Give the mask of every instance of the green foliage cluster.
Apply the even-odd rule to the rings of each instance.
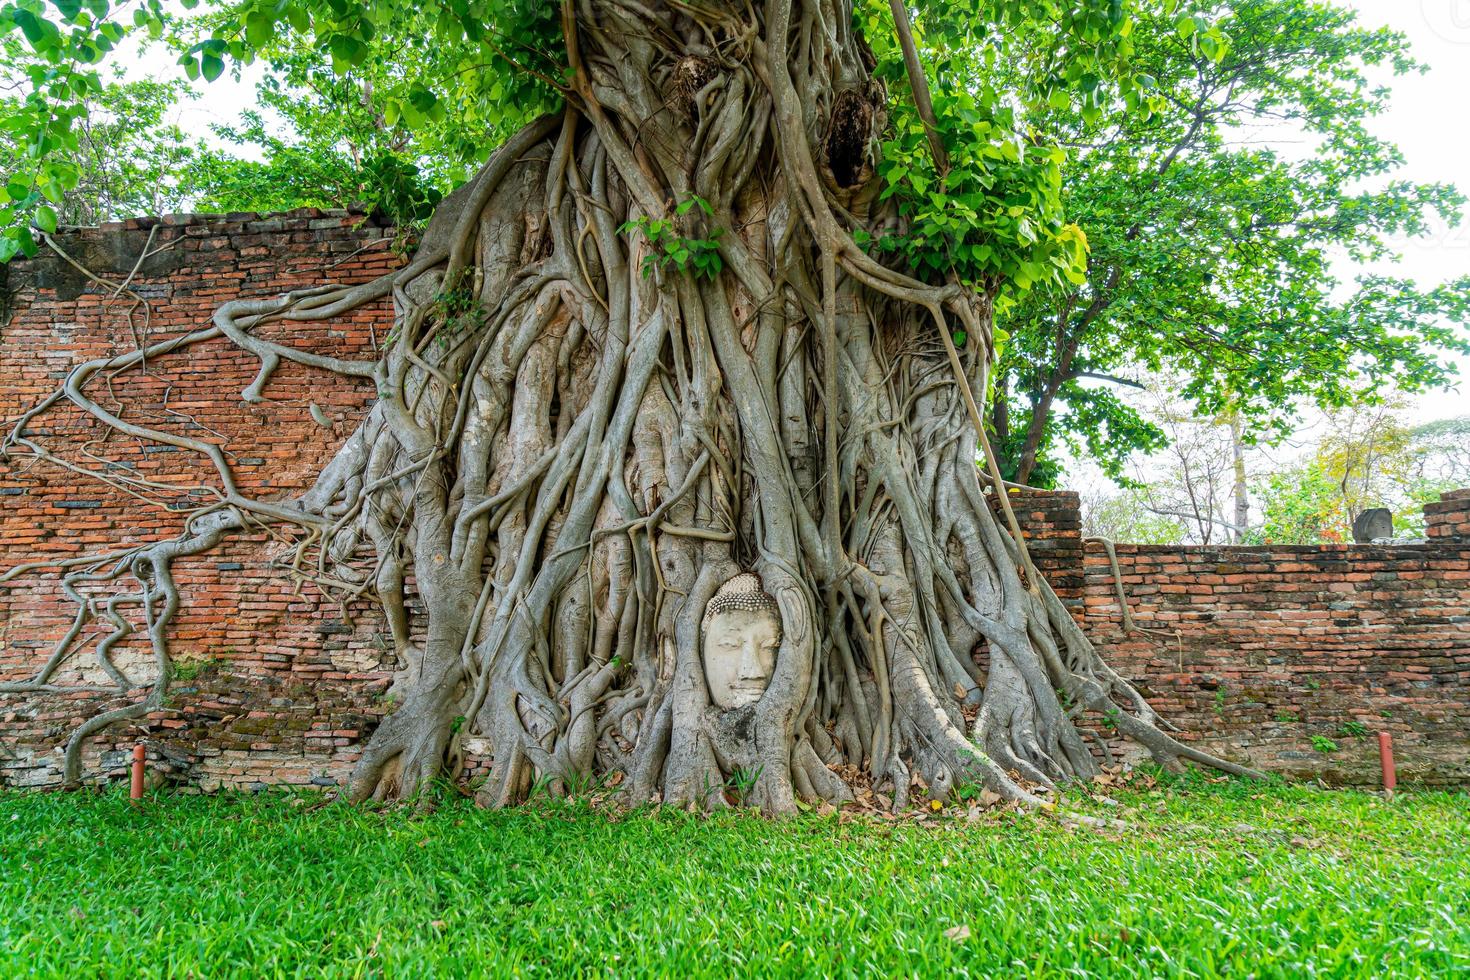
[[[199,150],[191,161],[185,175],[185,185],[191,194],[191,207],[203,211],[281,211],[304,206],[361,208],[405,229],[427,221],[444,192],[407,154],[383,148],[348,153],[334,142],[316,143],[297,128],[290,139],[279,136],[258,113],[246,112],[244,127],[220,127],[221,136],[240,146],[264,150],[264,160],[254,160],[215,150]]]
[[[373,84],[364,104],[380,114],[385,127],[403,126],[406,132],[440,128],[437,145],[459,161],[479,161],[496,145],[486,135],[507,135],[556,104],[555,90],[563,58],[556,4],[527,0],[443,0],[419,4],[388,2],[352,4],[331,0],[248,0],[214,7],[203,21],[204,35],[185,48],[180,61],[191,77],[218,78],[229,60],[244,65],[263,58],[276,70],[293,61],[298,71],[306,64],[319,79],[368,80]],[[188,8],[198,0],[184,0]]]
[[[882,197],[895,199],[908,224],[903,234],[880,237],[872,247],[901,256],[915,273],[939,281],[948,275],[995,293],[996,307],[1003,310],[1036,285],[1085,282],[1088,236],[1064,213],[1062,169],[1068,153],[1053,137],[1035,127],[1034,118],[1053,105],[1092,115],[1111,97],[1146,113],[1150,100],[1147,82],[1129,70],[1131,16],[1121,3],[1104,0],[1072,0],[936,3],[919,4],[913,26],[926,72],[932,81],[935,134],[945,156],[944,167],[934,157],[926,127],[909,94],[907,76],[887,3],[867,0],[856,15],[878,63],[874,75],[902,97],[889,100],[889,127],[881,146]],[[1012,70],[1011,63],[1023,60],[1035,68],[1029,73]]]
[[[0,158],[0,260],[36,250],[35,230],[50,232],[62,219],[57,206],[84,185],[85,153],[81,122],[109,89],[101,64],[121,46],[147,40],[176,49],[182,78],[203,83],[218,79],[233,65],[267,62],[269,77],[262,87],[262,103],[284,115],[298,139],[274,142],[250,117],[232,135],[269,151],[264,164],[199,150],[190,166],[177,159],[170,168],[195,206],[257,210],[309,204],[360,204],[385,212],[395,221],[421,221],[446,189],[465,178],[509,132],[556,105],[561,51],[555,5],[529,0],[491,0],[413,5],[386,2],[356,5],[326,0],[251,0],[199,9],[199,0],[181,0],[182,16],[158,0],[113,4],[106,0],[14,0],[0,4],[0,37],[23,48],[16,95],[0,104],[0,133],[13,149]]]
[[[15,91],[0,107],[0,135],[6,145],[0,184],[0,263],[20,252],[33,255],[37,247],[35,232],[54,233],[60,221],[58,210],[66,193],[82,185],[85,164],[84,133],[92,107],[108,88],[100,66],[129,32],[106,0],[58,0],[49,4],[39,0],[13,0],[0,7],[0,39],[4,39],[7,64],[20,75]],[[133,9],[134,24],[154,34],[162,33],[164,18],[161,0],[142,0]]]
[[[1148,83],[1149,111],[1135,111],[1114,97],[1099,115],[1064,107],[1032,116],[1033,127],[1070,151],[1060,209],[1085,231],[1091,251],[1084,284],[1049,282],[998,318],[1011,337],[1003,358],[996,426],[1011,476],[1046,485],[1056,472],[1022,457],[1028,451],[1041,461],[1065,442],[1118,477],[1130,454],[1160,449],[1163,434],[1115,394],[1117,383],[1136,384],[1165,371],[1184,375],[1180,393],[1202,417],[1238,411],[1255,437],[1288,430],[1302,399],[1333,409],[1393,386],[1409,391],[1440,385],[1452,372],[1446,355],[1467,350],[1470,277],[1429,289],[1396,277],[1361,274],[1355,284],[1339,283],[1331,268],[1334,254],[1363,262],[1391,257],[1397,240],[1425,234],[1435,222],[1458,224],[1465,198],[1452,187],[1399,180],[1400,150],[1373,133],[1373,120],[1390,98],[1377,76],[1420,71],[1402,34],[1361,26],[1351,10],[1310,0],[1244,0],[1213,10],[1213,25],[1229,43],[1196,50],[1194,22],[1153,1],[1134,7],[1129,66]],[[1311,150],[1296,157],[1260,145],[1262,130],[1305,142]]]
[[[191,681],[212,670],[216,669],[223,661],[213,657],[206,658],[178,661],[171,664],[171,674],[174,679],[180,681]]]
[[[1122,833],[1077,833],[1046,816],[988,811],[973,824],[951,807],[925,825],[811,815],[778,824],[733,814],[704,818],[668,811],[613,818],[571,802],[496,813],[450,802],[433,812],[355,808],[312,797],[154,795],[136,809],[119,796],[0,794],[0,848],[11,872],[0,876],[0,973],[7,975],[548,975],[786,976],[915,974],[1173,976],[1445,976],[1470,969],[1470,879],[1458,872],[1470,859],[1470,801],[1462,794],[1405,792],[1388,805],[1368,794],[1162,776],[1158,789],[1107,789],[1115,807],[1081,797],[1066,805],[1134,826]],[[945,935],[964,925],[967,939]]]
[[[457,288],[439,293],[435,298],[433,306],[438,333],[437,342],[443,347],[449,347],[462,337],[475,335],[485,323],[489,314],[470,286],[462,285]]]
[[[645,215],[621,225],[618,231],[622,234],[640,233],[651,250],[642,261],[642,273],[646,278],[656,269],[672,269],[698,277],[717,278],[724,264],[719,252],[719,240],[724,230],[717,227],[707,229],[701,237],[684,237],[679,234],[678,219],[686,219],[686,223],[695,224],[692,219],[702,216],[697,223],[701,224],[713,216],[713,207],[701,197],[694,195],[675,206],[673,218],[653,218]]]
[[[69,149],[62,161],[72,169],[73,186],[61,193],[55,179],[33,189],[25,185],[28,145],[12,126],[0,124],[0,169],[4,174],[4,193],[11,207],[20,208],[35,193],[34,229],[49,233],[61,224],[94,224],[118,214],[161,213],[175,209],[188,193],[186,179],[181,176],[195,153],[188,137],[171,118],[179,103],[195,95],[185,82],[125,81],[105,71],[95,87],[89,84],[68,129]],[[48,71],[45,61],[31,52],[20,34],[0,36],[0,80],[18,81],[32,73]],[[0,123],[12,123],[27,112],[26,100],[10,94],[0,97]],[[0,255],[8,249],[0,243]]]
[[[1340,543],[1351,540],[1349,524],[1342,513],[1339,489],[1316,462],[1312,462],[1302,467],[1270,474],[1255,486],[1255,496],[1263,512],[1263,524],[1247,533],[1245,544],[1313,544]]]

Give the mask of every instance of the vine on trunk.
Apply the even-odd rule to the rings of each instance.
[[[148,699],[83,724],[67,747],[67,779],[79,780],[81,741],[109,723],[156,708],[166,688],[168,627],[181,601],[170,566],[243,528],[267,525],[293,533],[295,574],[380,604],[399,659],[398,706],[371,735],[349,784],[354,799],[410,796],[442,771],[459,772],[469,737],[489,747],[483,804],[517,803],[535,782],[559,792],[620,771],[633,798],[713,809],[733,778],[743,799],[777,815],[802,801],[851,799],[855,784],[890,785],[897,807],[919,781],[938,799],[958,784],[980,782],[1007,798],[1038,803],[1034,789],[1096,774],[1109,749],[1078,717],[1096,710],[1168,765],[1184,759],[1247,773],[1173,739],[1139,693],[1103,661],[1029,560],[994,465],[983,479],[974,458],[984,436],[974,392],[987,390],[994,288],[924,281],[869,255],[858,243],[901,233],[905,219],[881,196],[874,150],[886,124],[886,95],[845,4],[803,0],[714,7],[585,1],[562,8],[570,74],[564,112],[538,120],[501,147],[476,177],[442,202],[409,266],[370,284],[225,303],[205,329],[75,368],[62,390],[18,421],[5,451],[57,460],[27,427],[63,397],[119,431],[194,452],[213,464],[216,501],[189,516],[179,539],[69,564],[62,577],[77,618],[39,674],[0,691],[44,691],[90,620],[104,614],[116,627],[93,651],[123,692],[132,686],[107,660],[107,649],[132,628],[121,609],[139,606],[160,667]],[[285,501],[246,498],[217,445],[128,423],[87,395],[92,378],[220,339],[258,356],[261,371],[242,396],[259,402],[283,359],[375,383],[376,404],[306,493]],[[291,324],[330,318],[385,296],[394,301],[394,328],[378,356],[357,360],[324,356],[291,345]],[[915,57],[909,80],[943,173],[944,157]],[[126,579],[137,585],[99,605],[83,588]],[[894,4],[900,40],[912,48],[901,6]]]

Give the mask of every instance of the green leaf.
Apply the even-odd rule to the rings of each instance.
[[[58,226],[57,214],[52,207],[43,205],[37,209],[35,216],[35,225],[48,234],[54,234]]]
[[[12,21],[18,26],[34,50],[42,55],[53,47],[58,33],[53,25],[26,9],[16,9],[11,12]]]
[[[263,47],[270,43],[274,36],[275,30],[275,20],[262,10],[252,10],[245,18],[246,41],[254,47]]]

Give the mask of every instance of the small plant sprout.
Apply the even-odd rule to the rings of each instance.
[[[724,267],[719,251],[719,241],[724,229],[714,228],[703,237],[682,237],[677,234],[674,220],[657,219],[644,215],[623,223],[618,229],[623,234],[640,231],[653,252],[643,258],[642,273],[647,278],[655,269],[672,267],[695,276],[716,279]],[[686,217],[696,206],[707,219],[713,216],[713,207],[699,196],[692,196],[675,207],[675,216]]]
[[[758,767],[753,770],[737,768],[732,772],[726,785],[729,790],[734,797],[736,805],[746,806],[751,791],[759,780],[763,767]]]

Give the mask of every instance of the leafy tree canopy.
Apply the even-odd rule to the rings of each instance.
[[[98,66],[132,33],[170,40],[179,50],[181,70],[190,79],[213,81],[234,65],[264,60],[271,70],[261,101],[287,118],[300,135],[295,142],[273,139],[253,117],[226,135],[267,149],[264,165],[207,154],[192,173],[203,204],[267,207],[311,198],[310,190],[338,199],[345,187],[389,186],[399,211],[422,212],[440,192],[467,176],[505,136],[557,105],[570,79],[557,5],[533,0],[456,0],[418,4],[287,0],[218,4],[171,18],[157,0],[113,6],[104,0],[17,0],[0,8],[0,28],[24,38],[35,63],[26,97],[8,108],[3,125],[26,150],[9,163],[0,208],[0,259],[36,248],[33,231],[56,226],[55,206],[78,182],[76,124],[84,101],[100,86]],[[1164,105],[1150,78],[1133,69],[1132,13],[1116,0],[1074,0],[920,3],[911,8],[921,61],[934,85],[932,129],[943,158],[936,159],[910,94],[889,3],[861,0],[854,15],[876,58],[875,76],[890,89],[888,138],[883,148],[887,194],[898,196],[908,227],[870,242],[873,249],[902,255],[913,268],[934,277],[950,274],[992,290],[1003,307],[1032,286],[1055,280],[1082,281],[1088,238],[1064,213],[1061,174],[1067,151],[1036,121],[1063,108],[1091,120],[1117,109],[1145,115]],[[1169,3],[1169,18],[1190,26],[1190,47],[1206,58],[1222,56],[1227,45],[1210,20]]]
[[[1330,268],[1334,253],[1370,261],[1393,256],[1392,238],[1423,234],[1434,217],[1456,224],[1464,198],[1453,187],[1388,179],[1403,160],[1397,148],[1372,134],[1371,118],[1384,107],[1389,91],[1369,82],[1372,70],[1418,71],[1401,34],[1361,27],[1350,12],[1307,0],[1248,0],[1221,7],[1215,21],[1230,45],[1217,59],[1201,56],[1192,21],[1171,18],[1155,5],[1140,7],[1131,33],[1133,66],[1155,94],[1153,113],[1131,112],[1116,102],[1093,114],[1065,104],[1036,122],[1075,152],[1064,187],[1064,211],[1086,231],[1092,257],[1084,280],[1034,290],[1000,322],[1010,332],[992,421],[1010,474],[1023,482],[1050,483],[1057,473],[1051,453],[1066,440],[1118,477],[1130,453],[1160,448],[1164,434],[1116,396],[1116,383],[1134,384],[1167,369],[1187,377],[1182,393],[1205,418],[1238,408],[1256,435],[1287,429],[1299,397],[1329,409],[1378,392],[1389,383],[1409,391],[1440,384],[1450,374],[1442,355],[1466,349],[1466,334],[1456,326],[1470,320],[1470,278],[1426,290],[1404,279],[1364,275],[1352,287],[1338,282]],[[1298,158],[1260,146],[1260,132],[1270,126],[1305,133],[1311,149]]]
[[[186,169],[195,152],[190,139],[171,118],[178,103],[194,94],[182,78],[168,82],[122,80],[117,72],[103,70],[77,101],[69,134],[72,141],[64,158],[69,182],[65,195],[58,194],[54,183],[46,186],[51,197],[37,193],[31,218],[46,230],[56,223],[92,225],[120,214],[160,213],[176,209],[188,196]],[[0,134],[0,156],[8,188],[20,194],[16,172],[24,169],[29,144],[12,123],[27,113],[27,99],[10,94],[0,98]],[[33,73],[46,71],[45,62],[31,51],[17,32],[0,37],[0,57],[15,88]]]
[[[896,257],[929,279],[952,275],[994,294],[1003,356],[991,423],[1007,476],[1046,486],[1059,478],[1055,450],[1065,440],[1119,477],[1130,452],[1159,448],[1165,435],[1118,396],[1114,384],[1170,368],[1186,372],[1185,394],[1204,416],[1238,408],[1259,434],[1288,426],[1295,394],[1329,407],[1372,394],[1389,379],[1408,391],[1443,381],[1443,351],[1465,349],[1466,283],[1421,290],[1405,280],[1366,276],[1346,289],[1328,271],[1334,251],[1365,260],[1391,255],[1391,237],[1422,233],[1434,214],[1454,224],[1464,199],[1450,186],[1383,182],[1402,157],[1368,128],[1388,93],[1368,82],[1368,70],[1418,71],[1400,34],[1358,27],[1350,13],[1304,0],[1255,0],[1216,9],[1188,9],[1171,2],[923,3],[911,7],[921,60],[933,87],[932,140],[910,91],[889,3],[863,0],[855,12],[890,97],[880,173],[907,221],[887,234],[852,229],[871,251]],[[0,8],[11,65],[22,67],[25,93],[0,105],[6,149],[0,200],[0,259],[36,248],[35,232],[106,215],[81,203],[100,179],[90,168],[99,108],[112,99],[115,136],[138,144],[107,158],[132,161],[124,210],[164,210],[182,200],[206,210],[272,210],[307,204],[369,206],[406,225],[422,219],[508,135],[558,104],[569,78],[557,6],[530,0],[358,5],[312,0],[218,4],[170,17],[156,0],[119,5],[23,0]],[[129,105],[101,65],[132,34],[174,47],[183,77],[207,82],[253,61],[268,65],[258,97],[293,133],[279,136],[256,111],[220,132],[229,142],[262,150],[263,162],[185,144],[157,118],[181,83],[135,83]],[[1261,125],[1293,125],[1316,141],[1315,152],[1297,160],[1261,148],[1249,139]]]

